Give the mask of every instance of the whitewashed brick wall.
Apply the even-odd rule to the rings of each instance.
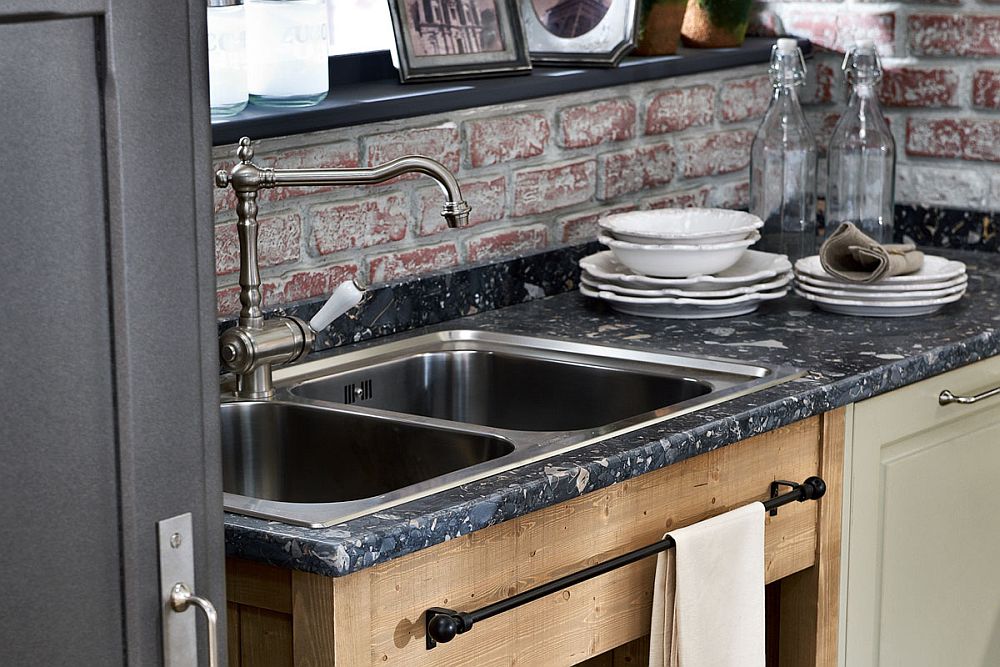
[[[811,64],[810,85],[805,97],[808,118],[824,146],[846,101],[846,91],[840,67],[844,49],[859,38],[874,39],[887,72],[879,92],[897,144],[897,175],[896,198],[898,203],[980,210],[1000,210],[1000,0],[929,0],[925,2],[882,3],[853,0],[819,2],[763,2],[758,5],[758,34],[778,34],[785,31],[811,40],[820,50]]]
[[[443,197],[436,185],[421,177],[410,177],[373,188],[288,188],[266,191],[260,200],[260,242],[265,301],[270,306],[327,294],[341,281],[359,272],[375,282],[395,281],[428,272],[487,262],[596,238],[598,216],[614,211],[682,205],[747,206],[747,170],[752,134],[768,102],[770,91],[762,65],[509,104],[261,141],[255,150],[258,164],[279,167],[369,166],[411,152],[435,157],[454,170],[473,209],[469,228],[446,230],[439,213]],[[228,316],[238,311],[238,251],[232,195],[217,189],[215,202],[219,314]],[[228,168],[235,162],[233,145],[214,149],[215,168]]]

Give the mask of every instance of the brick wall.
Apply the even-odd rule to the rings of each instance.
[[[1000,210],[1000,0],[932,0],[886,4],[853,0],[827,0],[819,2],[764,2],[759,4],[757,34],[778,34],[784,31],[810,39],[820,49],[810,66],[810,82],[805,95],[808,118],[824,146],[847,98],[840,66],[844,48],[860,38],[874,39],[887,71],[879,93],[897,144],[897,203],[979,210]]]
[[[375,282],[389,282],[464,265],[483,263],[595,238],[598,216],[611,211],[684,205],[747,206],[747,168],[753,132],[768,102],[770,91],[761,65],[439,115],[261,141],[256,150],[257,164],[284,167],[368,166],[408,153],[428,154],[454,169],[473,211],[469,228],[448,231],[439,214],[443,196],[430,180],[414,176],[372,188],[288,188],[264,191],[260,204],[260,245],[265,304],[273,306],[330,293],[339,282],[359,272]],[[217,189],[215,201],[219,314],[228,316],[238,311],[238,252],[232,196]],[[233,145],[214,149],[216,168],[229,168],[235,159]]]

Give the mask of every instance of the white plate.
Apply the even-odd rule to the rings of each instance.
[[[943,298],[947,296],[965,291],[967,284],[967,280],[947,288],[934,290],[899,292],[860,292],[845,290],[837,290],[806,284],[796,278],[795,287],[801,291],[819,296],[851,300],[867,303],[908,301]]]
[[[688,277],[696,275],[711,274],[725,270],[735,264],[746,249],[760,239],[760,233],[754,232],[750,237],[742,240],[725,243],[685,244],[638,244],[614,239],[602,233],[597,240],[610,248],[617,258],[634,272],[657,277]]]
[[[896,294],[944,289],[966,284],[968,280],[967,274],[963,273],[957,277],[939,282],[904,284],[885,284],[881,282],[868,284],[854,283],[832,280],[823,280],[801,273],[795,273],[796,280],[811,287],[840,290],[858,294],[881,294],[885,293]]]
[[[947,259],[939,256],[925,255],[923,265],[919,270],[911,274],[886,278],[877,283],[883,285],[896,285],[941,282],[953,279],[965,273],[965,264],[961,262]],[[803,274],[826,281],[843,282],[832,276],[823,269],[818,254],[798,260],[794,267],[797,273]]]
[[[579,262],[582,269],[598,280],[636,289],[656,289],[679,288],[706,291],[731,289],[738,286],[755,284],[778,276],[791,270],[791,264],[785,255],[781,255],[752,250],[746,250],[735,265],[714,275],[693,276],[686,278],[657,278],[634,273],[618,261],[610,251],[604,251],[582,258]]]
[[[622,296],[605,291],[594,291],[581,284],[580,289],[582,294],[605,301],[614,309],[625,314],[649,317],[673,319],[703,319],[728,317],[746,314],[755,311],[763,301],[781,298],[787,294],[787,288],[769,292],[761,292],[724,299],[650,298],[642,298]]]
[[[788,284],[792,276],[791,272],[787,272],[772,280],[748,285],[743,285],[728,289],[714,290],[697,290],[681,288],[648,289],[637,289],[595,279],[585,270],[581,275],[581,282],[594,290],[611,292],[619,295],[645,298],[668,297],[697,298],[724,298],[779,288]]]
[[[860,302],[855,300],[839,299],[806,293],[799,289],[795,289],[796,294],[814,303],[823,310],[839,314],[858,316],[881,317],[907,317],[931,314],[939,310],[945,305],[958,301],[964,295],[964,291],[944,298],[907,301],[879,302]]]
[[[615,238],[625,241],[637,243],[693,243],[708,242],[719,243],[744,239],[764,224],[760,218],[746,212],[722,209],[685,208],[681,209],[663,209],[625,212],[606,216],[599,221],[600,228]]]

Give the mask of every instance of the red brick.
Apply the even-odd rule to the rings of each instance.
[[[498,176],[493,178],[474,181],[462,181],[461,186],[463,195],[472,208],[469,219],[469,226],[502,219],[506,213],[506,180],[504,176]],[[444,219],[440,214],[444,199],[439,187],[422,188],[417,194],[418,230],[419,235],[426,236],[442,232],[448,229]]]
[[[366,147],[367,165],[372,166],[407,155],[416,154],[431,157],[440,162],[453,171],[457,171],[460,164],[460,134],[457,126],[452,122],[433,127],[409,129],[373,135],[366,138],[364,142]]]
[[[719,100],[719,108],[721,119],[725,122],[736,122],[761,117],[767,109],[772,95],[773,89],[769,76],[764,75],[754,77],[723,82],[720,87]]]
[[[958,106],[958,97],[959,75],[950,69],[932,69],[903,67],[885,70],[879,91],[879,97],[882,103],[891,107],[905,107],[934,108]]]
[[[318,252],[323,255],[357,247],[364,247],[401,240],[405,237],[410,216],[407,197],[394,193],[369,198],[317,205],[310,208],[314,244]]]
[[[928,14],[914,14],[908,18],[909,46],[911,55],[954,56],[1000,56],[1000,16],[994,15]]]
[[[922,157],[951,158],[960,158],[964,160],[1000,162],[1000,119],[918,119],[912,118],[907,121],[906,144],[907,155]]]
[[[749,162],[750,148],[753,138],[753,133],[746,130],[731,130],[686,139],[679,144],[683,163],[684,176],[688,178],[721,174],[734,172],[746,168]]]
[[[807,122],[811,130],[814,134],[819,156],[825,156],[827,152],[830,138],[835,127],[840,118],[840,113],[817,109],[819,110],[806,110],[806,116]]]
[[[514,173],[514,205],[513,216],[518,217],[542,213],[589,201],[594,196],[596,185],[596,160],[581,160],[563,164],[522,170]]]
[[[880,54],[885,56],[894,55],[895,49],[895,14],[890,12],[886,13],[870,13],[858,11],[855,7],[848,10],[841,9],[834,13],[827,11],[818,11],[811,7],[803,7],[781,12],[784,25],[788,34],[793,34],[801,38],[808,38],[816,47],[842,52],[857,40],[870,39],[874,41]]]
[[[842,87],[839,81],[839,62],[835,65],[816,59],[811,65],[808,75],[807,85],[803,91],[801,101],[807,104],[828,104],[834,101],[835,95],[839,95]]]
[[[465,124],[471,167],[478,167],[496,164],[516,159],[536,156],[544,153],[550,136],[550,126],[548,120],[542,115],[535,112],[517,115],[470,121]]]
[[[646,134],[659,134],[679,131],[690,127],[707,125],[713,120],[715,89],[707,84],[684,88],[676,88],[660,92],[652,99],[647,110],[645,130]]]
[[[238,314],[241,307],[239,300],[240,287],[237,285],[217,289],[217,317],[226,317]]]
[[[592,146],[604,143],[625,140],[633,137],[637,114],[635,105],[630,99],[614,99],[562,109],[558,115],[561,145],[567,148],[576,148]]]
[[[369,277],[372,283],[389,282],[398,279],[441,270],[457,265],[459,260],[457,247],[453,241],[437,245],[420,247],[386,253],[369,258]]]
[[[749,207],[750,200],[749,185],[749,181],[740,181],[740,182],[715,184],[709,197],[710,204],[714,207],[732,209],[745,209]]]
[[[562,243],[569,244],[585,243],[596,239],[599,229],[598,224],[600,219],[611,214],[635,210],[638,208],[633,204],[624,204],[604,207],[600,209],[565,216],[557,219],[557,225],[560,230]]]
[[[907,122],[906,133],[906,153],[912,156],[927,157],[958,158],[962,156],[964,144],[962,122],[958,120],[948,119],[931,120],[910,118]]]
[[[354,263],[345,263],[332,265],[316,269],[300,271],[283,276],[277,280],[265,282],[263,286],[264,302],[270,307],[304,300],[316,297],[327,296],[340,284],[355,277],[358,272],[358,265]]]
[[[643,208],[651,209],[674,208],[703,207],[707,205],[707,199],[711,189],[707,187],[702,187],[693,189],[675,192],[649,198],[643,200]]]
[[[261,268],[297,261],[300,257],[301,233],[301,220],[298,213],[286,211],[258,216],[258,263]],[[232,221],[215,227],[216,275],[223,275],[239,271],[240,253],[236,222]]]
[[[975,107],[984,109],[995,110],[1000,110],[1000,70],[976,70],[973,81],[972,102]]]
[[[321,145],[290,149],[274,152],[257,153],[253,161],[260,167],[289,168],[344,168],[356,167],[360,164],[357,143],[353,141],[337,141]],[[294,186],[262,190],[259,194],[259,201],[264,202],[282,201],[295,197],[317,194],[334,190],[335,186],[311,187],[300,187]],[[222,189],[216,188],[214,194],[215,212],[235,208],[236,200],[231,188]],[[229,171],[235,163],[235,158],[228,158],[215,163],[215,170],[223,169]]]
[[[669,143],[659,143],[602,155],[599,160],[599,179],[598,198],[605,200],[659,186],[668,183],[673,179],[676,169],[675,152]]]
[[[505,257],[528,254],[546,247],[548,243],[548,235],[547,228],[543,225],[534,225],[527,227],[496,230],[466,240],[467,257],[470,262],[486,262]]]

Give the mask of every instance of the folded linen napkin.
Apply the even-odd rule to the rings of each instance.
[[[757,502],[669,533],[676,542],[676,548],[659,553],[655,577],[649,665],[653,667],[765,667],[764,506]]]
[[[845,281],[863,283],[873,283],[887,277],[912,273],[920,269],[923,263],[923,253],[916,250],[914,244],[880,244],[865,234],[852,223],[844,221],[822,245],[819,252],[821,265],[826,272]]]

